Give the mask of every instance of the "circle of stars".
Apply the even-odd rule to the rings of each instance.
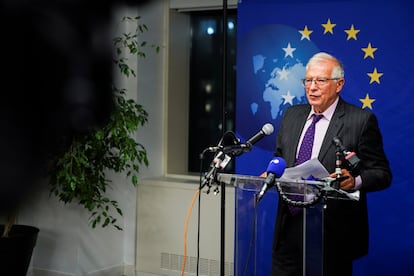
[[[375,54],[378,48],[373,47],[370,41],[366,47],[360,49],[364,54],[362,59],[375,59]],[[351,24],[349,28],[344,30],[346,37],[346,41],[353,40],[357,40],[360,30],[356,28],[354,24]],[[380,79],[384,74],[374,67],[372,71],[367,73],[369,80],[370,85],[374,83],[380,84]],[[320,25],[323,27],[323,34],[326,35],[328,34],[333,35],[336,24],[332,22],[329,17],[326,22]],[[376,100],[370,97],[369,93],[366,93],[364,98],[358,99],[362,104],[362,109],[366,108],[373,109],[372,105]],[[311,40],[311,35],[314,31],[309,29],[309,28],[306,24],[303,29],[298,31],[301,35],[301,40]],[[289,42],[286,48],[282,48],[285,53],[284,58],[290,57],[293,58],[294,52],[297,49],[293,47]],[[292,104],[294,96],[290,95],[290,91],[287,91],[287,95],[283,95],[284,101],[286,103]],[[284,69],[278,72],[281,79],[287,79],[288,72]]]

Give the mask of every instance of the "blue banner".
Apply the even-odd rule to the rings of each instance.
[[[304,76],[306,64],[310,56],[322,50],[334,55],[343,62],[345,70],[345,85],[341,95],[346,101],[376,114],[383,136],[384,146],[394,176],[391,188],[368,195],[370,238],[369,255],[355,262],[354,275],[410,275],[414,273],[414,203],[410,176],[413,152],[414,118],[414,80],[411,69],[414,65],[414,38],[412,34],[414,29],[413,4],[408,1],[288,1],[242,0],[238,7],[236,134],[242,141],[246,140],[266,123],[272,123],[276,131],[253,146],[253,150],[237,158],[236,169],[237,174],[258,175],[264,172],[273,155],[276,134],[284,111],[288,106],[306,102],[305,92],[300,81]],[[266,251],[270,252],[273,229],[271,224],[265,237],[268,241]],[[347,235],[358,235],[358,228],[354,233],[343,233]],[[275,202],[266,208],[276,208]]]

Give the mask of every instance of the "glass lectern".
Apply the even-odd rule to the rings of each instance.
[[[250,176],[224,173],[217,176],[218,181],[235,187],[235,234],[234,271],[236,276],[251,275],[270,275],[273,235],[278,200],[285,200],[290,204],[304,207],[304,275],[309,276],[315,275],[319,276],[323,275],[323,207],[326,197],[334,197],[339,200],[357,200],[358,196],[333,188],[333,179],[329,178],[322,180],[294,180],[277,178],[273,187],[267,190],[266,195],[257,203],[257,196],[262,189],[265,178]],[[294,196],[301,196],[301,201],[293,201]]]

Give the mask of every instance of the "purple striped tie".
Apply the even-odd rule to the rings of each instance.
[[[313,145],[314,141],[315,131],[315,124],[324,116],[321,114],[314,114],[313,117],[311,125],[310,125],[306,131],[304,136],[299,150],[298,157],[294,165],[298,165],[305,162],[306,161],[311,159]],[[289,205],[290,214],[295,215],[302,211],[302,208],[300,208]],[[292,195],[288,197],[290,198],[297,201],[299,200],[303,200],[303,196],[297,195]]]

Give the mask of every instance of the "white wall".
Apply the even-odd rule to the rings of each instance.
[[[20,213],[18,223],[33,225],[40,229],[37,243],[32,257],[32,275],[36,276],[53,275],[89,275],[96,271],[117,268],[123,271],[127,256],[123,245],[128,238],[130,246],[134,243],[134,236],[127,237],[126,231],[120,231],[110,228],[100,228],[92,229],[88,224],[89,213],[85,212],[82,207],[76,204],[69,204],[65,205],[54,197],[49,197],[47,183],[38,183],[38,187],[44,187],[41,192],[28,201]],[[128,184],[123,177],[114,178],[114,190],[112,194],[113,198],[120,201],[121,207],[125,213],[125,218],[131,217],[129,210],[134,210],[135,204],[134,188],[127,188]],[[130,227],[121,220],[125,229]],[[129,261],[129,266],[134,266],[133,261]]]
[[[141,175],[142,178],[157,176],[162,176],[165,172],[165,158],[166,139],[165,134],[166,130],[166,103],[167,87],[166,83],[167,73],[166,69],[167,61],[166,62],[168,47],[167,43],[168,11],[168,1],[164,0],[155,0],[139,9],[138,14],[142,17],[142,22],[148,25],[149,31],[142,36],[142,39],[162,47],[158,54],[152,51],[148,51],[147,57],[142,59],[138,59],[137,97],[139,101],[149,113],[149,122],[137,133],[137,140],[146,146],[150,164],[148,168],[142,168]]]
[[[138,188],[138,213],[137,258],[137,271],[151,273],[158,275],[181,275],[184,252],[184,235],[186,227],[186,219],[189,215],[186,243],[187,257],[186,268],[187,276],[196,274],[197,246],[197,234],[200,229],[199,255],[200,259],[200,275],[220,275],[221,247],[221,194],[201,193],[200,228],[198,228],[198,197],[196,193],[198,185],[196,180],[181,180],[168,178],[150,179],[142,181]],[[224,238],[225,244],[225,276],[233,276],[234,224],[234,188],[227,188],[225,206],[225,234]],[[195,200],[193,208],[190,208],[193,199]]]

